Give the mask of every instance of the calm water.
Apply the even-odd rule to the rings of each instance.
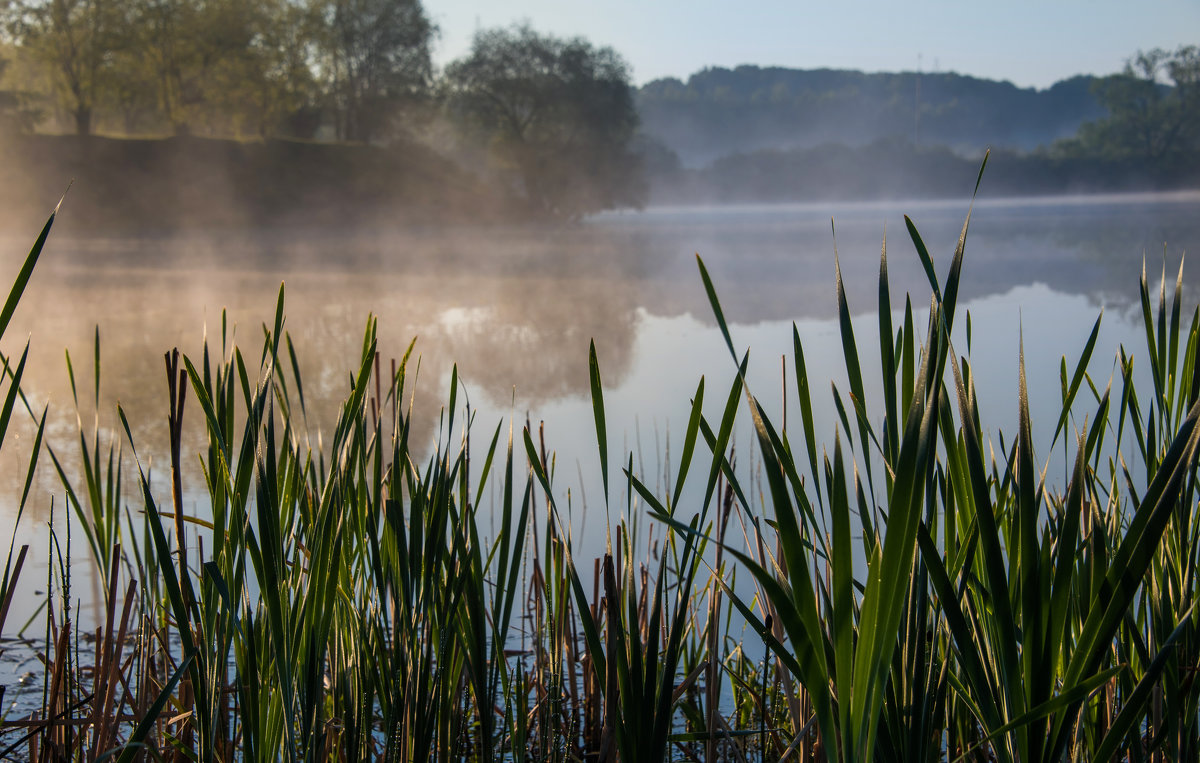
[[[419,438],[431,444],[454,362],[485,441],[499,422],[545,421],[546,444],[557,453],[560,501],[570,489],[578,530],[598,529],[601,493],[588,388],[588,341],[594,337],[606,389],[612,464],[630,455],[650,486],[660,483],[673,442],[682,438],[689,402],[701,375],[708,379],[707,412],[716,418],[735,368],[716,330],[695,263],[697,252],[711,271],[739,349],[751,349],[751,388],[777,412],[781,409],[780,358],[789,356],[788,391],[794,395],[790,366],[792,322],[802,334],[817,404],[819,436],[832,443],[834,422],[829,385],[844,379],[834,288],[835,241],[864,357],[877,357],[876,294],[880,249],[886,235],[894,307],[908,291],[923,315],[930,293],[903,221],[910,214],[944,274],[968,206],[959,202],[666,209],[602,216],[575,227],[413,232],[403,237],[372,232],[220,234],[165,238],[83,240],[54,234],[2,346],[17,354],[26,335],[33,345],[25,389],[37,406],[49,405],[50,439],[65,451],[78,435],[63,352],[71,352],[86,424],[91,427],[92,341],[98,326],[101,342],[100,425],[115,428],[115,402],[126,408],[141,455],[162,474],[167,430],[163,353],[174,347],[197,358],[205,335],[219,348],[222,310],[251,362],[256,361],[264,322],[270,322],[281,279],[286,282],[287,323],[300,357],[313,434],[332,432],[334,411],[357,359],[368,314],[378,315],[382,359],[400,356],[414,336],[421,361],[416,396]],[[1170,286],[1181,258],[1200,244],[1200,193],[1165,196],[980,201],[971,224],[960,304],[973,316],[972,354],[986,427],[991,434],[1015,429],[1019,331],[1022,325],[1036,433],[1044,450],[1053,431],[1060,356],[1076,357],[1102,307],[1106,318],[1091,370],[1102,387],[1120,343],[1143,357],[1144,336],[1137,321],[1137,280],[1146,257],[1156,286],[1165,256]],[[62,522],[63,493],[44,458],[31,507],[17,531],[18,540],[33,544],[34,557],[23,576],[28,591],[8,626],[19,625],[44,585],[46,528],[52,501]],[[29,442],[28,427],[4,442],[0,540],[8,539]],[[26,231],[8,231],[3,273],[13,274],[38,229],[33,220]],[[1186,315],[1195,304],[1200,275],[1190,261],[1185,267]],[[193,451],[204,435],[198,410],[193,404],[186,419]],[[190,476],[191,508],[199,510],[199,469]],[[878,368],[868,368],[868,398],[879,396]],[[76,570],[87,570],[81,535],[77,537]],[[738,447],[752,453],[748,435],[742,431]]]

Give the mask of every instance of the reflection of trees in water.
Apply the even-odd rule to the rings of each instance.
[[[618,383],[630,370],[635,332],[636,296],[626,283],[604,279],[503,279],[497,279],[482,297],[480,309],[450,313],[427,336],[444,353],[459,360],[468,384],[479,385],[494,401],[505,401],[514,391],[519,401],[551,400],[586,393],[588,386],[588,341],[594,340],[603,365],[604,377],[609,384]]]
[[[350,237],[336,231],[133,241],[53,239],[6,336],[6,353],[19,352],[18,338],[29,332],[33,342],[25,387],[36,401],[49,403],[53,436],[75,453],[75,418],[62,352],[72,351],[81,400],[90,397],[92,333],[99,322],[102,340],[102,425],[117,431],[114,404],[122,402],[143,458],[166,452],[164,352],[176,346],[199,363],[205,324],[213,354],[219,353],[221,309],[225,306],[251,373],[258,369],[263,324],[272,321],[280,279],[287,282],[287,326],[295,342],[305,387],[309,430],[328,437],[357,363],[368,313],[379,316],[380,359],[385,373],[415,335],[422,368],[415,389],[414,442],[431,442],[453,362],[473,399],[505,404],[515,391],[520,404],[587,395],[587,343],[595,339],[606,384],[616,386],[631,372],[639,308],[659,317],[689,313],[704,323],[713,321],[692,255],[702,254],[731,322],[834,317],[832,212],[850,306],[855,313],[871,312],[876,304],[880,243],[887,230],[893,306],[900,309],[906,291],[924,308],[929,288],[902,220],[909,211],[944,276],[965,214],[966,203],[654,212],[640,216],[612,216],[577,226],[416,231],[403,236],[361,231]],[[1057,293],[1084,294],[1099,302],[1135,305],[1143,251],[1156,284],[1162,241],[1168,243],[1170,287],[1179,255],[1200,241],[1194,199],[1184,204],[1068,204],[1045,202],[980,204],[973,217],[961,294],[963,300],[1010,292],[1015,287],[1041,281]],[[18,496],[24,470],[10,462],[29,446],[16,440],[4,443],[4,495]],[[185,414],[187,445],[193,453],[205,445],[202,416],[193,399]],[[36,489],[61,496],[47,460]],[[1188,261],[1184,284],[1198,283],[1194,258]],[[164,459],[154,458],[155,473],[164,473]],[[8,250],[24,255],[26,242]],[[197,468],[192,488],[202,488]]]
[[[1200,220],[1195,215],[1195,203],[1152,204],[1116,201],[1111,203],[1056,206],[1037,215],[1025,206],[998,215],[999,210],[990,210],[985,222],[974,229],[976,250],[985,249],[998,265],[987,272],[986,283],[998,282],[1005,273],[1018,284],[1039,281],[1060,292],[1085,295],[1095,303],[1128,307],[1138,304],[1138,281],[1144,256],[1151,285],[1156,285],[1166,256],[1168,291],[1178,271],[1181,254],[1200,244]],[[1200,263],[1185,260],[1184,285],[1187,292],[1197,285]]]
[[[960,203],[890,203],[853,205],[819,204],[703,210],[661,210],[642,217],[618,218],[607,223],[631,240],[641,240],[656,262],[670,261],[672,266],[650,274],[641,291],[654,297],[644,305],[655,314],[671,315],[689,312],[707,323],[712,321],[691,255],[698,251],[712,275],[729,320],[744,322],[801,318],[831,318],[837,313],[834,292],[834,235],[849,301],[855,312],[872,310],[876,304],[880,247],[886,231],[893,306],[908,292],[922,305],[930,290],[903,219],[909,213],[944,278],[968,208],[965,200]],[[1085,295],[1099,303],[1135,304],[1143,252],[1157,277],[1165,243],[1169,269],[1178,267],[1180,253],[1195,250],[1200,240],[1200,218],[1195,214],[1198,200],[1194,193],[1166,201],[1137,197],[1095,200],[981,201],[975,208],[968,237],[961,295],[968,300],[1002,293],[1039,281],[1060,292]],[[1185,284],[1200,282],[1194,257],[1185,263]]]
[[[415,396],[411,438],[417,443],[432,441],[452,363],[458,363],[469,393],[506,401],[515,386],[518,400],[534,402],[587,392],[587,345],[594,336],[608,383],[618,383],[629,369],[638,296],[621,270],[634,264],[607,257],[603,239],[572,255],[563,254],[563,234],[497,250],[498,260],[471,267],[465,261],[463,241],[486,252],[479,240],[442,242],[440,250],[428,248],[424,267],[345,267],[357,257],[374,261],[379,253],[351,252],[340,269],[328,266],[285,273],[276,268],[191,268],[175,262],[163,267],[135,267],[98,255],[89,261],[64,257],[38,272],[7,336],[31,335],[32,347],[24,385],[34,402],[49,403],[48,437],[60,454],[68,454],[67,472],[77,475],[78,429],[62,349],[71,351],[86,431],[92,428],[93,333],[98,323],[101,335],[101,427],[118,433],[117,402],[125,410],[139,454],[158,476],[154,487],[167,491],[166,387],[163,354],[176,346],[200,368],[206,334],[213,364],[221,357],[221,310],[227,307],[230,337],[241,349],[253,385],[259,366],[264,324],[271,324],[281,277],[286,281],[286,328],[293,338],[303,382],[309,432],[314,448],[320,432],[328,443],[353,370],[357,370],[368,314],[378,316],[380,368],[386,374],[417,336],[406,394]],[[185,415],[185,452],[198,453],[206,444],[203,415],[192,394]],[[20,493],[23,469],[6,461],[3,492],[13,504]],[[48,458],[44,459],[36,489],[42,495],[61,493]],[[193,458],[185,490],[194,495],[203,494],[203,475]],[[126,446],[126,494],[136,489],[136,472]],[[573,256],[582,275],[567,276]],[[3,455],[19,455],[11,444]],[[19,352],[11,343],[4,351]]]

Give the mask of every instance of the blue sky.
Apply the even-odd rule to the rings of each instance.
[[[734,66],[745,63],[803,68],[850,68],[868,71],[941,70],[1011,81],[1020,86],[1044,87],[1077,73],[1105,74],[1117,71],[1136,50],[1200,43],[1200,0],[1064,0],[991,2],[932,0],[902,3],[877,0],[826,0],[821,3],[779,0],[712,1],[640,0],[425,0],[425,8],[441,31],[434,58],[440,65],[468,52],[474,30],[528,20],[536,30],[563,36],[582,35],[596,44],[614,47],[631,64],[636,84],[665,76],[685,77],[706,66]]]

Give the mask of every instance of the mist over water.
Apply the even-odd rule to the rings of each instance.
[[[832,443],[835,421],[828,381],[845,386],[834,286],[835,242],[862,357],[877,357],[878,268],[885,234],[893,309],[902,311],[907,291],[922,322],[930,293],[903,219],[910,215],[944,276],[969,205],[960,201],[650,209],[645,212],[605,214],[568,226],[495,226],[452,230],[223,233],[133,238],[61,236],[53,234],[5,339],[4,354],[17,357],[27,335],[32,345],[23,388],[36,410],[49,405],[47,440],[59,453],[76,454],[79,434],[63,349],[71,353],[84,428],[92,430],[93,338],[99,329],[101,354],[99,425],[119,441],[115,404],[123,406],[155,493],[169,496],[164,353],[176,347],[200,365],[205,336],[214,359],[222,354],[222,331],[242,349],[250,373],[258,368],[263,326],[272,322],[281,281],[285,283],[286,325],[298,352],[312,446],[329,437],[359,358],[368,314],[378,317],[381,367],[385,372],[416,337],[413,441],[433,447],[454,363],[475,418],[476,448],[481,451],[496,428],[544,422],[546,444],[557,456],[556,484],[582,538],[601,549],[603,508],[588,383],[588,342],[594,339],[605,389],[614,486],[628,457],[650,487],[662,487],[678,454],[691,398],[702,375],[707,378],[706,413],[717,418],[736,369],[716,329],[694,260],[699,253],[712,275],[739,352],[751,349],[750,385],[770,411],[782,416],[781,386],[794,401],[790,327],[795,321],[805,348],[822,445]],[[971,355],[986,429],[992,436],[1015,428],[1018,343],[1022,326],[1038,446],[1047,449],[1059,394],[1058,367],[1062,354],[1073,365],[1102,306],[1107,311],[1091,369],[1102,389],[1120,343],[1143,357],[1137,290],[1144,256],[1155,293],[1165,255],[1169,297],[1181,256],[1200,244],[1200,194],[1072,199],[979,200],[968,236],[960,305],[972,314]],[[61,523],[66,500],[45,454],[18,537],[38,551],[28,585],[45,577],[45,528],[52,502]],[[14,518],[33,429],[19,410],[19,438],[5,441],[0,511],[5,526]],[[195,454],[204,444],[202,415],[193,398],[185,412],[185,509],[202,513],[203,485]],[[37,230],[6,230],[3,271],[14,275]],[[1194,260],[1184,260],[1185,321],[1190,317],[1200,280]],[[125,442],[125,488],[131,496],[137,491],[133,458]],[[752,465],[754,448],[747,431],[737,433],[745,464]],[[867,367],[868,399],[879,396],[878,368]],[[81,534],[75,544],[75,569],[88,569]],[[957,322],[956,350],[966,354],[965,320]],[[626,503],[614,493],[613,519]]]

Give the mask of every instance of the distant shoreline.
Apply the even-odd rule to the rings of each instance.
[[[16,135],[0,140],[0,224],[7,226],[43,218],[69,187],[57,232],[70,235],[119,232],[152,235],[200,229],[237,230],[267,228],[396,227],[500,222],[528,216],[520,202],[418,143],[387,147],[280,140],[244,141],[191,137],[137,138],[61,135]]]
[[[741,202],[720,204],[703,203],[693,204],[651,204],[639,210],[631,209],[611,210],[593,216],[589,219],[618,218],[643,214],[700,214],[708,212],[733,214],[761,209],[822,212],[832,206],[865,210],[878,209],[893,209],[898,207],[933,208],[963,208],[971,201],[969,196],[936,198],[890,198],[859,200],[830,199],[822,200]],[[984,188],[974,202],[976,208],[1020,207],[1041,204],[1060,206],[1114,204],[1200,203],[1200,186],[1193,188],[1164,191],[1142,191],[988,197]]]
[[[833,144],[812,149],[768,150],[727,156],[701,169],[679,169],[658,172],[651,177],[650,202],[651,206],[742,203],[857,202],[923,199],[960,199],[971,195],[985,150],[970,158],[943,146],[917,146],[906,141],[888,140],[857,148]],[[1132,158],[1105,160],[999,149],[991,150],[979,189],[983,198],[1025,198],[1178,192],[1200,188],[1200,156],[1188,157],[1164,167],[1152,167]]]
[[[168,236],[186,232],[263,230],[306,231],[353,229],[364,236],[391,230],[487,228],[539,223],[512,191],[489,184],[446,157],[416,142],[385,147],[278,140],[243,141],[189,137],[137,138],[19,135],[0,140],[0,227],[22,229],[45,216],[69,186],[58,233],[78,237],[101,235]],[[843,147],[730,156],[704,169],[650,172],[647,209],[712,209],[745,206],[827,205],[962,204],[970,199],[980,161],[941,148],[889,143],[855,149]],[[1074,198],[1087,203],[1132,203],[1142,200],[1200,202],[1200,167],[1186,162],[1169,177],[1156,177],[1134,162],[1102,163],[999,151],[993,152],[983,176],[977,204],[1025,204]],[[616,209],[591,218],[630,213]]]

